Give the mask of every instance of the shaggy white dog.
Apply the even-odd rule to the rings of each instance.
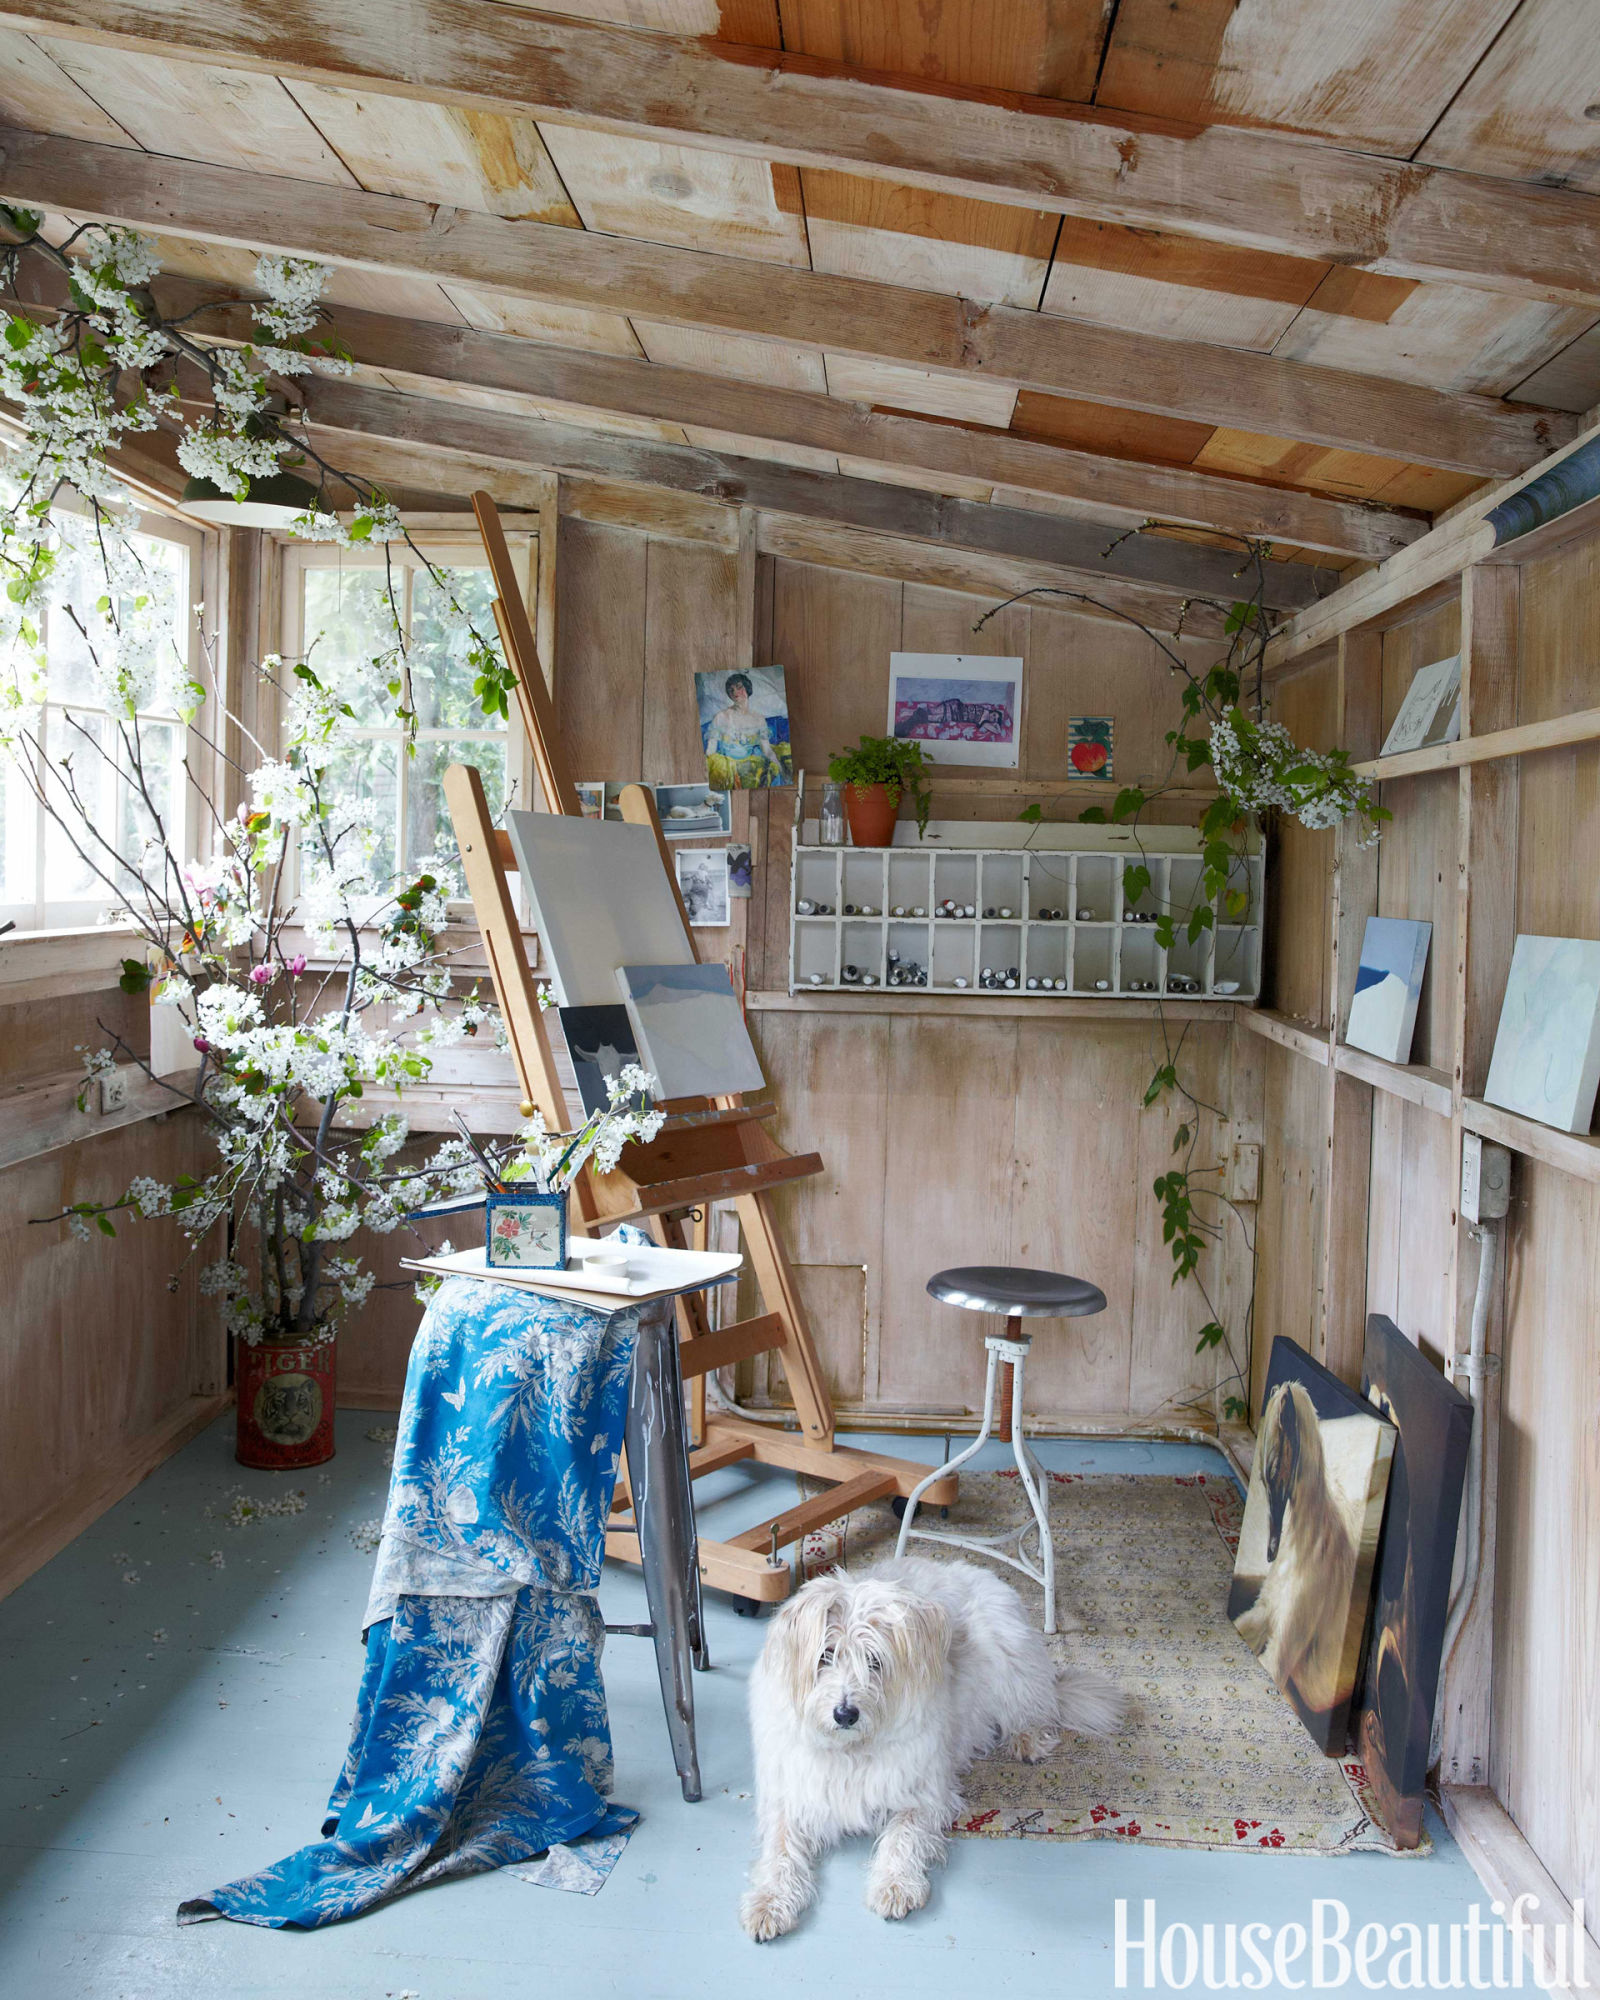
[[[1119,1690],[1088,1670],[1058,1670],[1016,1592],[986,1568],[909,1557],[860,1576],[834,1571],[807,1584],[780,1608],[750,1679],[750,1708],[755,1755],[760,1848],[740,1910],[742,1927],[759,1943],[790,1931],[813,1896],[816,1858],[842,1836],[877,1833],[867,1884],[866,1905],[884,1918],[900,1918],[925,1904],[930,1871],[945,1855],[948,1829],[961,1808],[960,1779],[974,1759],[998,1748],[1032,1762],[1048,1757],[1062,1729],[1102,1735],[1118,1727],[1124,1708]]]

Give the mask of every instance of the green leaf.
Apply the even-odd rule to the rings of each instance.
[[[1230,1395],[1223,1400],[1223,1413],[1226,1420],[1233,1421],[1245,1421],[1248,1416],[1248,1405],[1236,1395]]]
[[[1163,950],[1169,951],[1174,947],[1177,935],[1175,921],[1171,915],[1163,913],[1157,917],[1153,930],[1157,945]]]
[[[1214,913],[1208,905],[1201,905],[1192,912],[1187,923],[1187,937],[1191,945],[1197,943],[1204,932],[1214,926]]]
[[[1199,1353],[1222,1344],[1225,1338],[1225,1329],[1217,1322],[1213,1320],[1201,1327],[1198,1332],[1195,1351]]]
[[[1122,788],[1115,797],[1111,811],[1113,820],[1118,821],[1135,816],[1142,808],[1146,802],[1146,795],[1142,789],[1136,786]]]
[[[1104,808],[1097,806],[1090,806],[1078,814],[1078,824],[1107,824],[1107,814]]]
[[[1043,817],[1043,807],[1041,802],[1033,802],[1022,809],[1018,816],[1020,822],[1030,824],[1039,824]]]
[[[1181,1152],[1189,1143],[1191,1136],[1191,1128],[1189,1124],[1185,1123],[1179,1125],[1175,1133],[1172,1149],[1173,1154]]]
[[[1148,867],[1141,865],[1125,868],[1123,879],[1124,903],[1136,902],[1149,889],[1152,879]]]
[[[116,1230],[106,1215],[101,1214],[96,1217],[97,1226],[103,1234],[112,1237],[116,1236]]]
[[[143,961],[132,957],[121,960],[122,971],[118,982],[120,990],[129,995],[138,995],[148,991],[153,979],[152,973]]]

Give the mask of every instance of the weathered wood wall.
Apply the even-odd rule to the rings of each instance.
[[[1342,1163],[1330,1136],[1331,939],[1334,933],[1335,837],[1290,832],[1274,850],[1267,1006],[1283,1017],[1283,1045],[1264,1044],[1266,1103],[1258,1299],[1257,1394],[1272,1336],[1285,1333],[1318,1352],[1331,1323],[1325,1285],[1352,1287],[1439,1361],[1460,1349],[1478,1258],[1457,1217],[1463,1101],[1480,1095],[1503,987],[1503,960],[1514,932],[1600,938],[1600,746],[1588,743],[1477,767],[1471,797],[1456,771],[1405,778],[1383,789],[1395,817],[1378,847],[1374,913],[1430,920],[1434,931],[1413,1052],[1414,1077],[1392,1077],[1376,1090],[1340,1074],[1339,1085],[1370,1097],[1370,1142]],[[1593,1723],[1600,1662],[1600,1184],[1517,1151],[1503,1299],[1490,1333],[1503,1370],[1486,1385],[1482,1407],[1490,1478],[1489,1564],[1451,1676],[1444,1775],[1449,1782],[1491,1786],[1564,1893],[1600,1908],[1600,1781]],[[1534,722],[1595,706],[1600,639],[1600,536],[1589,534],[1513,569],[1496,564],[1388,612],[1376,637],[1383,733],[1417,667],[1465,646],[1478,729]],[[1303,741],[1325,747],[1338,733],[1341,654],[1333,647],[1312,655],[1276,688],[1274,711]],[[1354,1202],[1358,1227],[1332,1251],[1335,1211]],[[1469,900],[1476,941],[1468,949],[1460,925]]]
[[[71,1108],[79,1045],[103,1046],[107,1023],[136,1047],[148,1047],[147,1007],[111,988],[0,1005],[0,1090],[15,1104],[47,1093],[63,1142],[0,1170],[0,1282],[7,1303],[0,1345],[0,1594],[38,1566],[219,1408],[226,1363],[216,1312],[197,1292],[195,1262],[184,1267],[187,1242],[170,1222],[125,1223],[115,1237],[79,1241],[64,1224],[42,1221],[73,1201],[113,1197],[140,1173],[170,1183],[180,1172],[200,1172],[204,1140],[190,1112],[96,1133],[94,1112],[79,1117]]]

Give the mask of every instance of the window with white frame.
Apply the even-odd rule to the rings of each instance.
[[[527,750],[517,721],[486,716],[473,689],[475,674],[466,657],[466,637],[429,565],[447,574],[449,590],[479,633],[495,641],[492,582],[480,547],[417,534],[423,559],[403,544],[383,549],[344,549],[328,544],[290,544],[284,548],[283,652],[289,660],[304,659],[324,683],[337,688],[353,709],[354,726],[330,778],[330,790],[342,802],[365,801],[381,836],[372,863],[375,880],[456,850],[442,790],[443,771],[455,762],[479,768],[491,812],[498,815],[510,796],[528,800]],[[397,718],[397,700],[372,662],[394,650],[393,616],[397,615],[407,639],[401,698],[417,716],[414,732]],[[525,596],[530,598],[537,541],[523,536],[508,538]]]
[[[95,629],[95,597],[103,588],[92,561],[61,559],[39,623],[46,661],[45,694],[37,715],[36,740],[50,766],[62,767],[93,828],[70,834],[49,812],[15,759],[0,750],[0,918],[24,930],[80,927],[101,921],[117,902],[116,891],[99,870],[114,874],[117,855],[133,860],[159,816],[177,853],[191,852],[203,831],[198,797],[189,776],[189,751],[198,740],[174,706],[140,711],[135,724],[120,724],[101,701],[84,627]],[[201,679],[199,628],[192,608],[199,595],[206,538],[202,531],[160,515],[143,515],[131,540],[164,614],[169,606],[175,654],[192,679]]]

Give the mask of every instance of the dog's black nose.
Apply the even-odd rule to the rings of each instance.
[[[833,1711],[833,1718],[841,1728],[852,1728],[859,1719],[859,1709],[847,1702],[840,1702]]]

